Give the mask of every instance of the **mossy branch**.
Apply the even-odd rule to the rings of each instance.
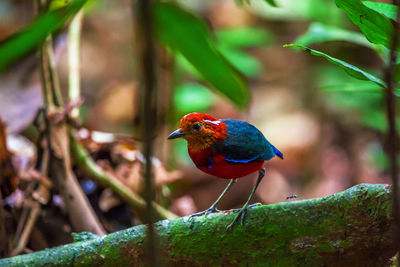
[[[392,204],[389,186],[362,184],[328,197],[275,204],[255,207],[249,210],[244,226],[238,225],[231,231],[227,232],[226,227],[233,218],[234,214],[219,213],[195,218],[190,222],[187,217],[157,222],[155,226],[157,230],[162,250],[161,253],[167,266],[230,266],[234,265],[255,266],[386,266],[395,252],[393,241],[394,226],[392,214]],[[26,255],[0,260],[0,266],[143,266],[144,241],[147,226],[141,225],[104,236],[90,236],[86,240]]]

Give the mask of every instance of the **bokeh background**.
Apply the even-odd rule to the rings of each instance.
[[[165,50],[160,49],[159,56],[165,64],[160,67],[161,78],[158,83],[161,89],[160,109],[163,115],[156,133],[155,155],[159,161],[156,176],[157,201],[179,215],[186,215],[208,208],[221,192],[228,182],[205,174],[196,169],[188,156],[184,140],[167,141],[168,134],[176,128],[182,116],[193,111],[207,113],[217,118],[234,118],[248,121],[261,130],[269,141],[284,154],[284,160],[274,158],[265,164],[267,173],[256,194],[254,201],[266,204],[327,196],[360,183],[389,183],[384,133],[387,128],[381,90],[374,83],[353,79],[337,66],[304,52],[282,47],[289,43],[301,43],[362,68],[382,77],[382,49],[372,47],[332,0],[277,0],[278,7],[273,7],[263,1],[255,0],[248,4],[227,0],[200,1],[186,0],[177,2],[206,21],[221,53],[247,78],[251,92],[250,105],[244,110],[239,110],[225,97],[214,91],[193,73],[192,67],[181,56],[169,57]],[[131,2],[126,0],[93,1],[86,7],[82,31],[81,54],[81,87],[85,102],[81,108],[83,125],[86,129],[103,133],[86,144],[99,164],[140,193],[141,184],[139,166],[120,159],[117,155],[139,157],[135,152],[138,146],[121,142],[108,143],[106,132],[117,136],[136,136],[137,130],[133,121],[137,117],[138,95],[137,70],[135,64],[134,37]],[[37,134],[30,124],[42,102],[37,57],[32,55],[15,64],[0,77],[0,116],[6,124],[10,150],[24,161],[35,161],[35,148],[12,140],[22,136],[31,141]],[[107,231],[116,231],[139,223],[126,203],[76,170],[79,180]],[[55,193],[52,202],[39,219],[37,230],[33,232],[39,241],[29,246],[34,250],[69,242],[71,229],[63,214],[62,202]],[[31,1],[2,1],[0,3],[0,41],[29,23],[36,17]],[[229,209],[241,206],[248,197],[256,178],[256,173],[239,180],[221,203],[219,209]],[[60,30],[55,37],[55,49],[57,69],[65,95],[68,87],[67,46],[66,30]],[[322,35],[333,30],[340,37],[318,41]]]

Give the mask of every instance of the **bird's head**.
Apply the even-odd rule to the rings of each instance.
[[[213,144],[217,142],[225,139],[226,135],[226,125],[220,120],[216,119],[209,115],[200,113],[191,113],[184,116],[180,121],[179,128],[168,136],[168,139],[183,138],[187,140],[189,150],[194,151],[192,152],[200,151],[207,148]]]

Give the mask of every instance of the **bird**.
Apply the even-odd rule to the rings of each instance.
[[[258,171],[258,178],[245,204],[239,209],[233,211],[239,211],[231,223],[226,228],[231,229],[241,217],[241,224],[243,224],[247,209],[253,206],[249,204],[258,186],[265,175],[264,162],[273,158],[276,156],[283,159],[283,154],[265,138],[263,134],[254,126],[244,121],[232,119],[217,119],[207,114],[194,112],[183,116],[180,121],[178,129],[171,133],[167,138],[170,139],[182,138],[186,140],[189,155],[192,160],[198,169],[217,178],[228,179],[230,181],[222,193],[212,205],[207,210],[193,214],[189,218],[221,211],[216,207],[237,179]]]

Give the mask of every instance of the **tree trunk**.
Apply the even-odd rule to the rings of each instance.
[[[388,266],[395,252],[393,240],[394,226],[392,212],[391,192],[389,185],[376,185],[362,184],[328,197],[253,207],[249,210],[243,226],[239,224],[231,231],[227,232],[226,227],[234,217],[234,212],[228,214],[220,213],[197,217],[191,220],[187,217],[161,221],[155,225],[162,248],[160,252],[166,265],[173,266],[287,266]],[[146,226],[142,225],[104,236],[95,236],[82,241],[26,255],[0,260],[0,266],[74,266],[144,266],[143,258]]]

